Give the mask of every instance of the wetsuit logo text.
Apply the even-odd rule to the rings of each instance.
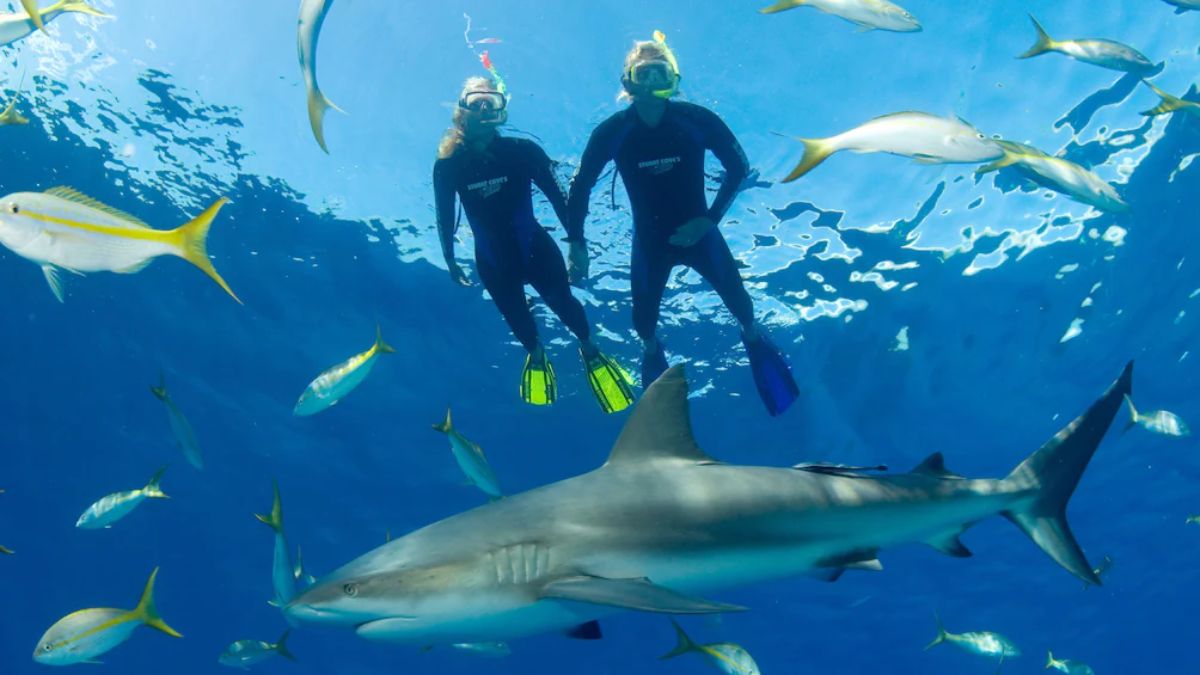
[[[678,164],[682,161],[680,156],[663,158],[645,161],[638,164],[638,168],[644,171],[648,171],[653,175],[660,175],[672,170]]]
[[[508,176],[504,176],[470,184],[466,187],[470,191],[479,191],[482,198],[487,198],[497,193],[508,180]]]

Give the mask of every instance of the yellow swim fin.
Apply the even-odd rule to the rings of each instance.
[[[156,567],[150,576],[138,605],[132,612],[135,618],[144,624],[179,639],[183,636],[167,624],[159,614],[153,596],[154,586],[159,569]]]
[[[615,361],[606,355],[598,351],[588,354],[581,348],[581,356],[584,362],[588,383],[604,413],[614,413],[624,410],[634,402],[634,396],[632,390],[633,382],[629,373]]]
[[[525,402],[535,405],[549,405],[555,403],[557,396],[557,381],[555,372],[543,348],[539,348],[534,352],[529,354],[525,362],[520,389],[520,396]]]
[[[178,249],[175,253],[203,271],[240,304],[243,304],[211,263],[206,248],[208,234],[212,221],[223,206],[229,202],[227,198],[221,197],[203,212],[188,223],[170,232]]]

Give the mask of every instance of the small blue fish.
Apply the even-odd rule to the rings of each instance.
[[[1054,40],[1033,16],[1030,17],[1037,32],[1037,40],[1033,46],[1017,58],[1030,58],[1050,52],[1058,52],[1079,61],[1112,70],[1133,73],[1144,73],[1154,69],[1154,64],[1146,56],[1132,47],[1116,41],[1104,39]]]
[[[1052,652],[1048,651],[1047,662],[1044,669],[1053,668],[1067,675],[1095,675],[1093,669],[1086,664],[1076,660],[1068,659],[1062,660],[1054,658]]]
[[[494,498],[498,498],[503,496],[497,480],[481,447],[467,439],[453,427],[450,410],[448,409],[444,423],[432,425],[434,429],[447,435],[449,439],[452,453],[460,468],[471,482],[488,495]]]
[[[248,670],[250,666],[258,664],[276,655],[281,656],[294,662],[298,659],[288,650],[286,642],[292,630],[287,629],[275,644],[254,640],[240,640],[229,645],[219,657],[218,662],[222,665]]]
[[[949,643],[966,652],[990,658],[999,658],[1001,662],[1008,658],[1015,657],[1021,654],[1020,649],[1010,640],[1004,636],[990,631],[968,632],[960,634],[954,634],[945,630],[941,623],[940,619],[935,612],[938,634],[932,642],[925,647],[926,650],[943,643]]]
[[[379,354],[395,353],[395,349],[383,341],[381,333],[377,327],[376,341],[370,348],[325,371],[310,383],[300,397],[294,408],[294,414],[298,416],[312,415],[334,405],[360,385],[371,371]]]
[[[289,560],[289,551],[284,530],[281,500],[278,484],[274,485],[274,497],[271,511],[268,515],[254,514],[257,519],[270,527],[275,533],[275,540],[272,573],[272,579],[275,598],[270,602],[273,606],[284,607],[296,596],[296,578],[295,569]]]
[[[163,467],[153,476],[144,488],[110,494],[102,498],[90,506],[77,520],[76,527],[83,529],[94,529],[109,528],[131,512],[147,498],[165,499],[169,497],[161,490],[160,481],[167,467]]]
[[[711,665],[727,675],[760,675],[760,670],[750,654],[742,646],[731,643],[724,643],[698,644],[691,640],[681,626],[672,619],[671,622],[675,629],[678,643],[674,649],[659,659],[669,659],[686,653],[695,652],[705,656]]]
[[[1131,398],[1126,394],[1125,400],[1129,407],[1131,419],[1127,425],[1126,430],[1134,426],[1140,426],[1152,432],[1173,437],[1184,437],[1190,435],[1190,430],[1184,421],[1175,414],[1165,410],[1158,410],[1147,413],[1142,413],[1137,410]]]
[[[202,470],[204,466],[202,454],[195,433],[189,422],[170,397],[166,388],[165,377],[160,371],[160,382],[157,387],[153,386],[150,388],[155,397],[163,403],[167,410],[168,420],[172,433],[180,449],[188,461],[196,468]]]

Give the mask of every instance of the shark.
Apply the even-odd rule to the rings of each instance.
[[[364,639],[417,645],[501,641],[550,632],[599,636],[599,631],[580,630],[613,613],[629,610],[670,614],[702,614],[738,611],[746,608],[709,598],[729,589],[808,573],[834,580],[848,569],[880,569],[879,551],[907,542],[925,542],[951,556],[971,556],[959,537],[970,526],[994,515],[1008,518],[1059,565],[1089,585],[1102,583],[1067,524],[1066,504],[1131,388],[1132,362],[1101,397],[1001,479],[967,479],[948,470],[941,454],[935,453],[910,472],[878,475],[854,466],[807,464],[790,467],[745,466],[718,462],[698,446],[690,424],[687,382],[681,365],[669,369],[645,391],[601,468],[459,513],[387,543],[344,565],[293,599],[283,610],[291,624],[348,628]]]

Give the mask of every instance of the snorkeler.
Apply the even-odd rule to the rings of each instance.
[[[661,301],[671,270],[679,264],[692,268],[711,284],[740,325],[759,394],[771,415],[779,415],[795,401],[799,392],[787,362],[754,320],[752,300],[745,289],[736,263],[717,225],[725,215],[749,169],[745,154],[730,130],[718,116],[702,106],[669,100],[677,93],[680,77],[677,61],[661,33],[656,31],[654,41],[637,42],[627,57],[621,81],[631,105],[600,124],[591,135],[570,189],[568,231],[571,280],[577,281],[587,277],[588,259],[584,229],[590,194],[603,168],[612,160],[623,181],[632,206],[634,229],[631,268],[633,326],[643,342],[642,383],[647,387],[668,367],[663,346],[656,336]],[[711,206],[705,201],[705,150],[711,150],[725,168],[725,176]]]
[[[552,205],[561,222],[566,222],[566,200],[543,149],[530,140],[501,136],[496,129],[507,121],[507,97],[503,83],[485,56],[484,61],[494,78],[475,77],[467,80],[453,115],[453,124],[442,140],[433,174],[438,226],[442,250],[452,279],[465,287],[472,284],[454,258],[456,192],[474,235],[476,265],[480,279],[513,332],[527,352],[519,393],[526,402],[537,405],[551,405],[557,398],[556,374],[538,337],[538,331],[525,292],[525,284],[533,285],[545,303],[577,337],[590,386],[604,412],[617,412],[632,404],[631,377],[613,360],[599,351],[591,341],[591,329],[583,306],[571,293],[565,262],[550,234],[534,218],[531,184],[536,184]]]

